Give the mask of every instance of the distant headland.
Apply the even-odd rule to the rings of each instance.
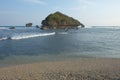
[[[76,29],[79,27],[77,26],[85,27],[82,23],[75,19],[64,14],[60,12],[56,12],[54,13],[49,15],[45,18],[46,19],[41,22],[42,26],[41,24],[41,29],[45,30],[46,29],[67,29],[65,28],[70,29]]]

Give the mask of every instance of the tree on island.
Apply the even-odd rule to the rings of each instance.
[[[46,19],[42,21],[41,24],[42,24],[41,29],[67,29],[65,28],[74,29],[79,27],[77,26],[86,27],[84,25],[77,20],[64,14],[60,12],[56,12],[54,13],[49,15],[45,18]]]
[[[26,27],[32,27],[32,23],[28,23],[27,22]]]

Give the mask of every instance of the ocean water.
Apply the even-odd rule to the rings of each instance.
[[[9,29],[9,27],[0,27],[0,66],[5,66],[19,64],[37,62],[42,61],[59,60],[63,60],[69,58],[91,58],[89,57],[98,58],[120,58],[120,29],[118,28],[95,28],[83,28],[76,30],[69,30],[66,32],[63,30],[51,30],[53,31],[47,30],[43,30],[43,31],[38,28],[30,28],[20,27],[16,27],[16,29]]]

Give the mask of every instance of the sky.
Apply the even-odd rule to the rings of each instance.
[[[45,19],[48,15],[57,11],[59,11],[67,15],[79,20],[82,23],[87,26],[120,26],[120,0],[0,0],[0,26],[24,26],[26,23],[31,22],[34,24],[32,25],[41,25],[41,21]]]

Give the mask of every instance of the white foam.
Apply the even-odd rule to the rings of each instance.
[[[2,29],[9,29],[5,27],[0,27],[0,31]]]
[[[11,37],[10,39],[15,40],[23,39],[36,37],[42,36],[46,36],[53,35],[56,33],[54,32],[50,33],[43,33],[37,34],[25,35],[20,35]]]
[[[27,35],[23,35],[13,36],[9,39],[16,40],[23,39],[36,37],[43,36],[55,35],[55,32],[51,32],[53,33],[45,33],[35,34]]]
[[[7,37],[4,37],[0,38],[0,40],[4,40],[9,39]]]

